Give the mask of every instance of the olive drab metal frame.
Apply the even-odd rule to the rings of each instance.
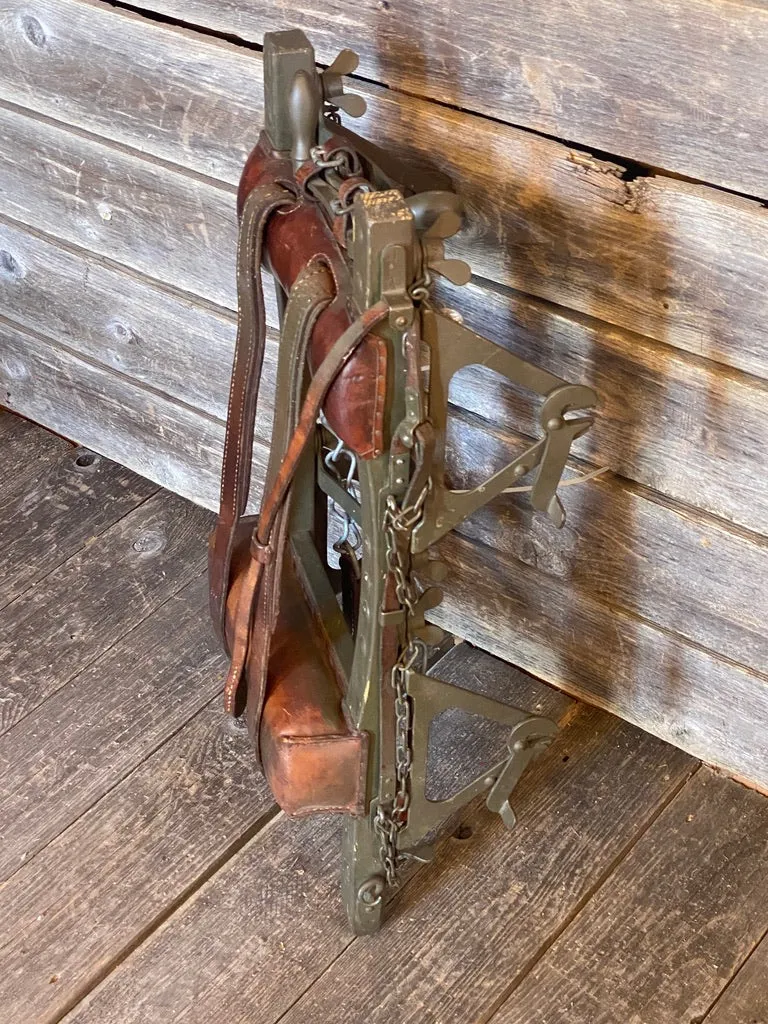
[[[324,626],[343,677],[344,707],[351,725],[369,735],[364,815],[347,817],[343,845],[342,892],[353,931],[366,934],[379,928],[387,887],[395,885],[408,859],[428,860],[441,823],[480,793],[511,829],[515,820],[508,798],[526,766],[553,739],[554,723],[425,674],[427,646],[441,640],[441,630],[426,621],[426,614],[440,602],[445,565],[429,556],[434,544],[464,518],[528,475],[532,480],[531,503],[560,527],[566,517],[556,492],[572,442],[591,425],[591,416],[572,413],[593,408],[597,399],[592,388],[569,383],[517,357],[440,312],[431,298],[435,274],[463,284],[471,275],[466,263],[444,258],[443,241],[461,228],[462,204],[445,177],[402,164],[340,124],[340,110],[355,117],[365,111],[364,101],[343,91],[342,76],[355,70],[357,59],[345,50],[327,71],[317,72],[313,49],[302,31],[267,33],[264,50],[266,128],[275,148],[290,154],[296,169],[314,161],[316,172],[303,176],[304,190],[332,225],[344,216],[351,309],[356,316],[382,299],[389,305],[389,317],[375,331],[387,344],[391,368],[385,411],[383,453],[373,458],[357,459],[319,418],[314,449],[306,453],[295,482],[289,536],[300,579]],[[542,436],[479,487],[463,490],[450,489],[445,482],[445,440],[450,380],[458,370],[481,363],[543,397],[539,417]],[[431,721],[445,709],[457,707],[510,726],[507,756],[448,799],[433,801],[426,797],[427,753]],[[317,530],[318,505],[327,509],[329,497],[345,524],[340,550],[345,560],[342,572],[328,570],[324,530]],[[367,183],[346,206],[339,200],[339,187],[352,162]],[[382,670],[383,634],[395,634],[397,653],[392,666]],[[281,345],[277,380],[291,380],[290,351]],[[335,160],[324,148],[330,138],[343,138],[345,153]],[[353,601],[345,590],[343,573],[353,573],[358,590]]]

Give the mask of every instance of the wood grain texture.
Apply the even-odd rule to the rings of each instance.
[[[717,1001],[709,1014],[704,1018],[705,1024],[768,1024],[768,986],[766,986],[766,973],[768,969],[768,943],[764,937]]]
[[[2,422],[15,421],[20,427],[4,430],[0,438],[0,550],[0,607],[8,603],[129,512],[156,491],[156,486],[125,469],[17,417],[2,413]]]
[[[209,514],[172,494],[163,493],[152,498],[81,549],[46,577],[45,586],[26,591],[3,610],[0,658],[4,668],[0,692],[0,732],[6,731],[69,681],[178,590],[205,568],[205,535],[211,521]]]
[[[448,1024],[484,1019],[485,1011],[574,914],[616,860],[621,858],[656,810],[680,786],[694,766],[677,752],[591,710],[580,712],[543,761],[521,782],[519,828],[510,835],[481,808],[469,821],[472,839],[447,851],[426,871],[421,871],[396,903],[396,916],[390,928],[368,941],[355,941],[282,1020],[284,1024],[335,1019],[365,1020],[373,1024],[419,1024],[426,1020]],[[620,809],[613,788],[622,793],[626,804]],[[526,795],[535,784],[531,806]],[[543,822],[559,822],[555,831]]]
[[[417,7],[397,2],[334,0],[333,4],[305,3],[299,9],[283,0],[267,3],[262,0],[141,0],[135,5],[261,44],[264,31],[300,26],[310,35],[320,60],[329,64],[343,45],[361,54],[360,74],[402,90],[684,174],[764,197],[767,193],[764,144],[768,115],[762,72],[768,35],[768,13],[761,2],[725,5],[714,0],[679,0],[661,9],[650,0],[641,0],[629,6],[584,0],[575,5],[559,2],[549,5],[544,15],[521,0],[506,4],[491,0],[470,8],[460,0],[423,0]]]
[[[429,731],[426,790],[429,799],[444,799],[469,783],[507,755],[509,732],[508,727],[480,716],[466,714],[457,708],[449,708],[434,718]],[[458,686],[564,724],[577,712],[577,706],[571,698],[537,679],[469,644],[459,643],[430,666],[428,674]]]
[[[225,659],[208,626],[207,581],[200,576],[158,608],[148,608],[148,617],[101,657],[72,679],[68,665],[62,666],[62,676],[70,680],[0,740],[0,881],[4,880],[80,816],[222,690],[226,672]],[[132,625],[132,617],[121,602],[127,629]],[[177,576],[182,581],[188,577],[188,570],[180,567]]]
[[[191,888],[227,858],[244,838],[254,833],[271,810],[271,796],[254,766],[253,750],[242,731],[233,732],[217,703],[202,712],[0,888],[0,925],[4,938],[0,1000],[5,1018],[18,1024],[53,1024],[183,898]]]
[[[455,303],[475,330],[522,357],[568,380],[591,384],[600,398],[595,426],[574,446],[574,452],[659,492],[738,523],[764,535],[768,534],[768,489],[762,474],[754,470],[763,463],[768,444],[768,383],[714,366],[711,362],[585,318],[573,316],[513,294],[486,291],[470,286],[456,294]],[[538,407],[496,373],[472,367],[453,380],[452,397],[458,404],[498,426],[508,426],[536,437],[542,432],[534,416]]]
[[[518,549],[523,536],[504,534],[500,555],[459,540],[449,541],[452,571],[448,603],[433,613],[436,620],[455,633],[554,684],[616,712],[697,755],[766,787],[764,743],[768,698],[765,679],[703,649],[681,642],[675,628],[699,642],[716,643],[723,652],[738,652],[742,643],[748,660],[760,659],[764,641],[748,606],[733,604],[733,614],[719,606],[719,594],[741,589],[744,580],[727,564],[699,561],[717,546],[719,531],[684,510],[668,510],[669,520],[649,518],[632,538],[630,523],[618,523],[594,553],[591,588],[568,587],[569,571],[562,554],[552,551],[549,564],[542,553],[543,571],[521,564],[538,560],[540,547]],[[56,408],[58,429],[66,433],[75,424],[86,432],[89,445],[104,443],[120,459],[211,509],[218,504],[218,453],[223,440],[223,424],[201,418],[178,404],[134,391],[124,382],[18,332],[12,350],[31,369],[27,379],[38,383],[25,393],[34,399],[63,378],[74,382]],[[683,549],[666,551],[667,567],[641,562],[645,580],[632,589],[632,570],[622,558],[623,544],[636,544],[656,559],[665,535]],[[561,543],[573,546],[573,559],[585,559],[589,554],[573,534],[580,530],[573,516]],[[607,587],[601,576],[601,561],[608,567],[612,556],[623,573],[623,583]],[[664,618],[662,630],[636,614],[655,602],[661,618],[665,605],[672,619]],[[265,450],[257,445],[253,493],[257,497],[265,466]],[[675,607],[675,595],[685,587],[691,618],[682,623]],[[604,484],[564,495],[567,503],[592,500]],[[746,547],[743,573],[760,588],[751,547]],[[696,565],[699,576],[692,586],[682,573],[686,564]],[[631,606],[625,611],[606,604],[614,594]],[[466,527],[488,531],[488,521],[481,518]],[[93,394],[109,395],[106,407],[94,405]],[[731,543],[722,557],[736,551],[736,538],[729,535]],[[653,588],[674,587],[664,599]],[[605,554],[605,545],[617,543],[614,556]],[[538,539],[548,532],[538,523]],[[757,610],[764,602],[759,589]]]
[[[225,424],[155,393],[138,389],[131,380],[114,374],[30,334],[1,323],[3,385],[10,381],[8,404],[66,435],[77,437],[91,449],[108,453],[114,460],[209,509],[218,508],[220,468]],[[256,446],[254,482],[262,480],[266,469],[266,449]]]
[[[474,328],[521,356],[575,380],[593,384],[602,400],[597,424],[575,450],[629,478],[761,532],[768,533],[768,492],[761,476],[751,471],[768,441],[764,408],[768,406],[768,385],[644,339],[514,293],[491,292],[473,285],[447,295]],[[11,255],[18,272],[7,290],[6,316],[30,329],[42,333],[87,358],[219,419],[225,419],[235,331],[234,315],[214,310],[100,264],[84,253],[68,250],[11,225],[0,223],[0,249]],[[450,393],[453,403],[483,416],[493,424],[539,434],[533,414],[536,406],[495,374],[470,367],[457,377]],[[261,439],[268,440],[272,413],[276,351],[275,334],[269,334],[257,427]],[[695,438],[684,424],[697,424]]]
[[[555,530],[544,517],[533,514],[527,496],[502,498],[461,526],[460,531],[547,573],[761,672],[768,662],[764,625],[768,612],[762,579],[768,572],[766,546],[686,507],[668,507],[652,494],[615,479],[562,492],[570,515],[565,531]],[[235,324],[229,318],[96,263],[88,268],[87,257],[0,224],[0,245],[13,252],[26,273],[10,291],[10,315],[31,321],[28,310],[42,309],[39,328],[91,360],[100,360],[145,385],[182,401],[187,393],[203,411],[224,419]],[[468,321],[516,352],[595,383],[606,398],[594,429],[596,444],[580,451],[621,472],[645,477],[686,495],[706,488],[719,507],[731,507],[747,488],[742,514],[759,526],[762,481],[744,467],[743,488],[736,487],[732,466],[717,456],[730,441],[724,416],[710,446],[691,447],[677,417],[665,415],[662,388],[643,388],[660,346],[646,345],[648,363],[641,340],[566,317],[562,312],[518,296],[490,296],[471,285],[459,295]],[[71,413],[91,416],[116,386],[122,401],[145,410],[141,421],[119,413],[116,400],[102,415],[101,439],[148,474],[214,509],[218,503],[217,481],[202,461],[196,467],[196,439],[210,434],[211,423],[176,405],[127,390],[127,382],[73,366],[65,376],[87,374],[99,396]],[[453,402],[486,417],[486,421],[455,415],[451,421],[452,462],[458,470],[473,469],[474,479],[499,467],[519,442],[504,425],[538,431],[531,415],[533,404],[495,376],[474,368],[462,372],[451,392]],[[256,430],[266,439],[273,405],[275,344],[270,337]],[[700,362],[691,360],[682,388],[699,398],[724,386],[715,372],[703,381]],[[737,382],[734,417],[745,422],[751,409],[756,430],[761,420],[754,413],[759,387]],[[165,478],[157,437],[161,432],[166,444],[177,441],[175,479]],[[38,348],[21,340],[8,346],[32,367]],[[621,397],[623,390],[639,409],[622,418]],[[178,358],[168,358],[168,337],[178,338]],[[95,424],[89,433],[89,443],[99,440]],[[131,433],[131,445],[114,434]],[[495,302],[488,313],[483,296]],[[733,463],[744,458],[736,448]],[[190,361],[200,369],[189,375]],[[30,382],[41,371],[30,369]]]
[[[619,609],[610,609],[592,596],[543,576],[519,562],[512,564],[497,553],[480,546],[472,546],[457,536],[448,536],[440,551],[450,570],[444,603],[431,613],[434,622],[574,695],[601,706],[691,753],[768,789],[768,746],[764,727],[756,723],[768,721],[768,680],[737,666]]]
[[[212,307],[105,264],[88,251],[62,247],[28,231],[0,220],[0,250],[13,265],[14,273],[7,276],[3,290],[3,315],[9,320],[58,342],[88,359],[210,415],[225,419],[236,329],[236,313]],[[272,357],[266,364],[271,368],[276,360]]]
[[[661,176],[625,180],[625,169],[568,146],[477,117],[370,86],[364,89],[370,110],[358,128],[388,149],[435,163],[450,173],[468,204],[470,227],[455,247],[481,275],[682,348],[767,376],[764,278],[768,270],[767,213],[759,203]],[[145,20],[87,0],[38,0],[33,11],[20,0],[12,0],[6,19],[5,57],[16,73],[0,82],[1,93],[10,101],[233,185],[261,121],[261,65],[258,53]],[[233,223],[219,223],[221,196],[208,201],[197,187],[178,201],[169,182],[164,203],[156,180],[139,171],[125,154],[121,165],[86,147],[79,153],[41,137],[42,168],[59,192],[56,218],[41,208],[34,221],[46,231],[53,224],[72,241],[90,231],[88,246],[99,252],[130,228],[131,206],[153,209],[158,225],[180,232],[175,260],[153,228],[119,259],[136,266],[154,245],[159,248],[149,272],[231,305],[234,254]],[[179,266],[185,252],[189,259],[207,258],[207,280],[190,278],[190,267]],[[24,219],[37,213],[38,199],[12,215]],[[105,213],[122,208],[109,225],[103,224],[95,206]],[[31,199],[41,178],[26,183]],[[30,44],[29,29],[42,43]]]
[[[233,305],[235,225],[233,190],[222,189],[42,122],[0,107],[0,137],[3,141],[3,154],[0,163],[0,186],[4,196],[3,213],[100,256],[104,256],[223,305]]]
[[[236,312],[204,304],[109,265],[84,250],[65,248],[15,225],[0,221],[0,249],[11,257],[16,272],[4,291],[6,318],[35,333],[45,335],[89,361],[105,367],[213,417],[225,420],[236,332]],[[276,368],[276,332],[269,329],[259,415],[261,432],[269,437]],[[267,301],[273,320],[277,317],[272,289],[267,289]]]
[[[353,942],[344,922],[336,891],[339,828],[322,821],[289,822],[281,817],[225,867],[167,926],[132,956],[67,1019],[67,1024],[155,1024],[170,1018],[204,1022],[224,1019],[251,1024],[271,1024],[288,1011],[287,1020],[424,1020],[425,1008],[436,1015],[467,986],[498,982],[570,913],[614,855],[637,834],[651,808],[678,786],[692,765],[686,757],[595,711],[579,713],[552,748],[522,780],[514,801],[522,823],[512,834],[505,831],[498,818],[483,811],[470,814],[471,841],[450,839],[439,846],[436,862],[419,872],[394,899],[387,925],[379,935]],[[318,986],[330,998],[327,1004],[313,998]],[[306,1001],[290,1008],[318,977]],[[514,686],[508,698],[526,705]]]
[[[675,1024],[703,1018],[708,1008],[764,931],[768,883],[768,800],[702,769],[644,836],[576,920],[538,963],[492,1019],[497,1024],[624,1024],[629,1021]]]
[[[680,504],[667,503],[660,495],[610,475],[583,485],[560,487],[560,493],[567,515],[565,527],[557,530],[548,518],[534,511],[528,494],[502,495],[457,526],[457,532],[597,600],[609,607],[626,610],[760,673],[768,667],[768,642],[763,625],[768,619],[768,598],[762,581],[768,577],[768,544],[763,538],[733,530],[726,524]],[[454,415],[449,435],[455,480],[462,481],[464,472],[476,482],[510,460],[509,452],[519,450],[519,437],[489,427],[485,422]],[[573,461],[565,478],[576,481],[590,466]]]

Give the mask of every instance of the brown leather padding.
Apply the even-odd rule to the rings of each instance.
[[[339,287],[346,274],[343,258],[337,242],[319,211],[310,202],[300,202],[287,211],[280,211],[271,217],[265,236],[266,261],[287,294],[299,273],[312,259],[323,258],[336,278],[338,299],[321,314],[313,331],[309,354],[310,365],[313,371],[320,365],[335,341],[352,322],[343,289]],[[334,432],[361,458],[372,458],[381,454],[384,445],[383,422],[387,383],[387,347],[382,339],[371,333],[331,387],[324,405],[324,416]],[[268,137],[262,133],[258,144],[250,154],[241,178],[238,199],[240,210],[252,189],[267,183],[282,182],[296,188],[291,162],[272,152]]]
[[[290,816],[300,816],[320,811],[362,814],[367,760],[367,734],[352,730],[345,719],[342,697],[326,648],[326,642],[298,582],[288,545],[283,558],[279,615],[271,640],[264,702],[253,700],[245,710],[250,734],[257,730],[263,771],[278,804]],[[227,628],[230,632],[249,558],[247,538],[242,539],[233,559],[233,579],[228,598]]]
[[[289,551],[283,569],[280,615],[272,640],[268,672],[267,693],[260,721],[260,744],[264,771],[276,800],[287,814],[298,816],[324,810],[362,814],[367,760],[367,734],[351,730],[345,719],[341,699],[322,633],[301,590]]]

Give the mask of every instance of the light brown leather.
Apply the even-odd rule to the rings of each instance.
[[[345,719],[332,667],[325,650],[325,641],[301,590],[288,552],[283,570],[280,614],[273,638],[269,662],[267,695],[260,718],[260,743],[264,772],[277,801],[289,815],[302,815],[322,811],[361,813],[367,761],[367,735],[350,729]]]
[[[237,280],[239,305],[238,328],[232,373],[222,469],[219,518],[210,539],[209,554],[209,595],[211,615],[219,637],[228,649],[225,625],[226,596],[231,576],[231,563],[238,532],[238,525],[245,512],[249,493],[255,413],[265,346],[266,330],[261,275],[258,268],[266,224],[274,211],[292,201],[291,193],[273,183],[265,183],[250,193],[243,209],[237,260]]]
[[[361,458],[380,453],[387,371],[385,342],[370,332],[389,312],[383,301],[353,320],[347,306],[349,284],[342,251],[320,215],[300,193],[289,163],[276,159],[262,140],[250,160],[241,184],[241,247],[238,257],[238,290],[240,310],[222,478],[221,511],[210,549],[212,615],[231,657],[224,702],[231,713],[244,714],[277,802],[291,815],[328,811],[363,813],[368,737],[351,729],[344,715],[341,688],[326,647],[327,638],[300,586],[287,539],[292,481],[322,411],[333,428]],[[270,460],[260,516],[244,518],[249,489],[255,407],[265,343],[265,322],[259,266],[262,258],[291,296],[285,315],[294,325],[282,335],[292,346],[290,354],[281,350],[281,382]],[[301,382],[307,362],[311,370],[309,388],[301,402]]]
[[[284,460],[290,455],[289,446],[300,417],[301,387],[309,337],[318,314],[333,298],[334,282],[324,263],[312,262],[305,267],[296,279],[285,319],[290,321],[290,351],[281,351],[277,383],[280,397],[275,406],[273,433],[261,512],[248,534],[241,535],[240,543],[246,545],[245,560],[246,568],[238,583],[238,590],[245,584],[251,589],[252,621],[248,619],[245,601],[229,608],[230,622],[228,630],[232,660],[225,690],[225,709],[238,715],[243,709],[243,666],[249,689],[260,692],[259,706],[263,699],[270,640],[278,612],[282,558],[289,507],[288,494],[289,476],[285,478],[278,498],[273,494]],[[247,569],[248,555],[261,563],[257,573],[255,565]],[[258,727],[253,733],[258,753]],[[258,523],[261,527],[261,541],[257,535]]]

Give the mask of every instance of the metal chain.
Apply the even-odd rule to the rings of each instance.
[[[413,717],[412,700],[407,691],[408,672],[420,661],[420,671],[425,671],[426,647],[422,642],[408,635],[408,618],[412,613],[419,596],[410,571],[410,556],[404,556],[404,551],[410,552],[411,536],[422,517],[424,504],[430,488],[425,486],[415,502],[410,506],[400,507],[392,494],[388,496],[384,517],[387,565],[394,578],[397,601],[406,611],[406,642],[392,670],[392,684],[395,695],[395,794],[391,806],[378,805],[373,825],[380,838],[380,855],[388,886],[396,886],[398,882],[398,870],[404,857],[398,852],[398,835],[407,824],[410,804],[410,778],[413,759],[412,732]]]

